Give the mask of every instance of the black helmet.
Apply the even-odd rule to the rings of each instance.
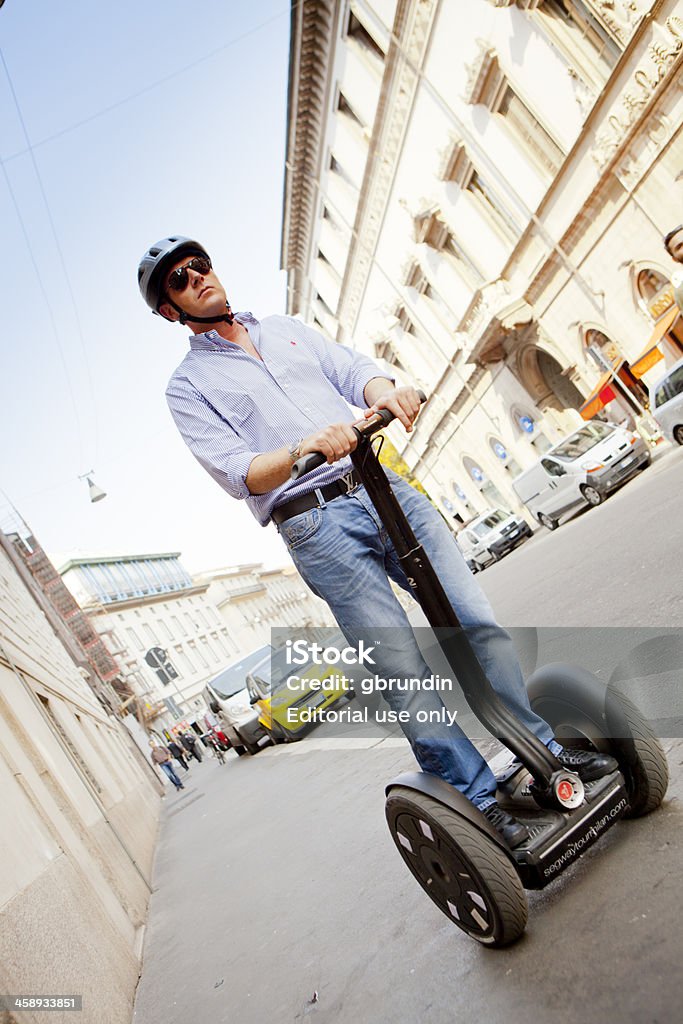
[[[172,236],[160,240],[148,249],[141,260],[138,269],[138,284],[143,298],[153,312],[158,313],[160,305],[166,300],[163,285],[166,272],[171,265],[185,256],[199,255],[208,257],[208,253],[199,242],[183,236]]]

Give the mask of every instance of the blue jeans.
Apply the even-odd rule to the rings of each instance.
[[[160,767],[177,789],[183,788],[183,785],[174,768],[171,761],[160,763]]]
[[[361,638],[367,641],[370,627],[396,627],[392,634],[401,637],[400,651],[375,646],[373,672],[380,676],[425,679],[432,674],[419,649],[407,617],[390,584],[389,577],[412,595],[412,590],[389,537],[364,487],[287,520],[278,527],[297,569],[312,591],[328,604],[349,644],[357,646]],[[475,652],[494,689],[519,720],[556,754],[561,750],[548,725],[531,710],[516,653],[509,634],[496,623],[492,609],[467,566],[449,528],[427,498],[389,470],[391,486],[435,570]],[[495,799],[496,781],[485,760],[457,724],[438,723],[438,712],[444,705],[436,690],[392,691],[383,693],[393,711],[410,710],[410,719],[401,725],[422,770],[446,779],[482,810]],[[429,726],[416,721],[416,710],[424,710]]]

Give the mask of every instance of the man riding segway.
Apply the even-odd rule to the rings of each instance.
[[[411,638],[410,624],[390,585],[390,577],[409,592],[413,592],[393,545],[348,457],[358,444],[350,405],[366,409],[366,419],[386,409],[410,432],[421,403],[415,388],[397,387],[370,358],[329,340],[293,317],[274,315],[259,321],[249,313],[234,313],[203,245],[187,237],[172,235],[149,248],[139,264],[138,281],[142,296],[154,313],[191,328],[190,350],[167,384],[167,400],[177,427],[196,459],[232,497],[245,501],[261,526],[274,522],[299,572],[313,592],[327,602],[349,643],[356,644],[370,626],[392,627]],[[589,783],[614,771],[618,765],[609,754],[564,748],[554,739],[550,726],[531,710],[511,638],[497,623],[487,600],[471,575],[445,522],[427,499],[394,473],[390,475],[392,487],[430,561],[439,567],[441,583],[492,686],[515,717],[555,754],[562,767]],[[488,765],[457,724],[421,726],[414,715],[401,724],[422,769],[445,780],[468,797],[512,849],[528,839],[528,829],[496,803],[496,780]],[[388,678],[400,674],[423,680],[432,675],[413,637],[402,645],[400,667],[392,662],[391,652],[376,650],[375,672]],[[421,690],[417,695],[399,691],[384,694],[394,711],[417,705],[428,714],[444,708],[435,690]],[[327,461],[299,482],[289,478],[294,462],[313,451],[322,453]],[[370,604],[358,599],[372,593]]]

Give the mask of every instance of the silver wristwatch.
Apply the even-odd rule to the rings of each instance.
[[[301,438],[296,442],[294,442],[288,446],[288,452],[290,459],[292,463],[294,462],[302,456],[302,450],[303,438]]]

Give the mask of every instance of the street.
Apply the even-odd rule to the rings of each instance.
[[[546,891],[529,894],[529,925],[520,943],[501,951],[487,950],[461,935],[423,894],[398,857],[383,819],[384,782],[415,764],[406,742],[399,737],[337,735],[325,725],[295,746],[268,748],[252,759],[229,755],[223,767],[210,758],[192,768],[184,794],[167,793],[164,807],[142,974],[136,1002],[135,1024],[202,1022],[393,1022],[478,1020],[493,1024],[601,1022],[668,1022],[679,1018],[683,993],[680,877],[683,782],[683,743],[676,725],[678,712],[648,693],[659,721],[669,718],[664,741],[672,778],[664,806],[647,818],[620,823]],[[598,508],[578,516],[552,534],[544,530],[478,578],[505,626],[527,628],[512,636],[523,641],[538,626],[521,658],[526,670],[560,654],[606,675],[619,662],[621,635],[629,650],[666,627],[679,626],[683,594],[679,554],[683,451],[666,450],[652,467]],[[680,680],[669,664],[665,681],[672,699],[680,696]]]

